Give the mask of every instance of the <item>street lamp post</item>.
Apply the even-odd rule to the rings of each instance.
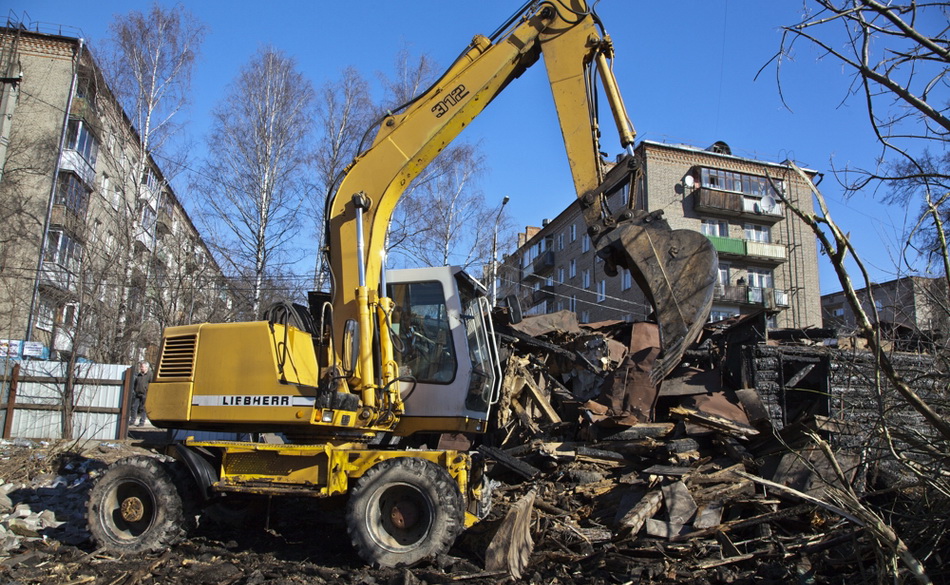
[[[509,202],[510,198],[506,195],[502,201],[497,212],[494,224],[492,247],[492,265],[491,276],[492,280],[491,287],[491,306],[495,308],[497,301],[497,274],[498,270],[497,253],[497,244],[498,232],[501,215],[505,205]]]

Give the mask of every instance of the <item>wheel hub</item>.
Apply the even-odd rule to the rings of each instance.
[[[419,508],[414,502],[407,500],[403,500],[393,505],[390,511],[390,519],[393,526],[399,529],[404,530],[413,526],[419,521]]]
[[[121,517],[127,522],[138,522],[142,520],[144,516],[144,506],[142,501],[138,497],[132,496],[123,500],[120,506]]]

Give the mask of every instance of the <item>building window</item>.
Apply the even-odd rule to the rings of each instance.
[[[569,310],[573,312],[576,312],[576,304],[577,306],[576,299],[576,295],[571,295],[570,299],[569,300]]]
[[[625,291],[632,288],[632,274],[629,269],[624,269],[621,273],[621,289]]]
[[[582,245],[582,252],[586,253],[586,252],[590,251],[591,245],[591,240],[589,235],[585,234],[583,238]]]
[[[74,302],[63,306],[59,316],[59,322],[62,328],[73,331],[78,323],[78,304]]]
[[[157,216],[155,210],[150,205],[146,204],[142,206],[141,221],[141,225],[143,230],[147,232],[151,232],[155,225]]]
[[[703,235],[719,237],[729,237],[728,222],[723,220],[705,219],[702,222],[701,231]]]
[[[44,261],[49,263],[56,264],[63,268],[72,272],[78,271],[82,247],[75,239],[65,232],[61,230],[51,230],[48,235],[48,241]]]
[[[582,274],[582,288],[586,289],[590,288],[591,284],[591,278],[590,269],[585,269]]]
[[[577,273],[576,268],[576,259],[572,259],[570,262],[569,267],[569,277],[571,278],[575,278]]]
[[[843,307],[839,307],[834,309],[833,308],[832,315],[835,317],[839,317],[839,318],[844,316],[844,309]]]
[[[55,317],[55,305],[50,299],[40,296],[38,304],[36,318],[36,328],[49,331],[53,328]]]
[[[730,265],[720,263],[717,272],[717,284],[725,286],[730,284]]]
[[[148,190],[154,193],[158,190],[159,186],[159,179],[157,175],[154,170],[148,167],[144,170],[142,180],[142,184],[147,186]]]
[[[98,142],[94,135],[89,131],[88,126],[83,120],[77,119],[70,119],[68,123],[66,148],[77,151],[88,164],[94,169],[96,165],[96,161],[99,147]]]
[[[100,192],[102,196],[111,206],[114,210],[118,210],[119,204],[119,189],[112,185],[111,179],[108,174],[103,174],[103,176],[100,187]]]
[[[602,279],[597,284],[597,302],[603,302],[606,298],[606,280]]]
[[[565,244],[564,239],[564,234],[560,232],[557,236],[557,250],[560,251],[564,249]]]
[[[773,288],[773,276],[771,270],[750,268],[748,271],[748,278],[749,286],[755,288]]]
[[[771,242],[770,235],[770,227],[768,226],[746,223],[744,229],[745,235],[745,239],[752,242],[769,243]]]
[[[720,190],[733,191],[745,194],[759,196],[776,195],[768,178],[740,173],[725,171],[720,169],[702,168],[700,174],[701,183],[702,187]],[[784,191],[784,184],[780,181],[775,181],[776,185]]]
[[[580,322],[583,323],[588,323],[590,322],[590,318],[589,311],[586,310],[581,313],[580,318]]]
[[[558,281],[557,279],[558,284],[563,284],[565,279],[565,269],[562,267],[558,269]]]
[[[572,242],[576,241],[576,224],[572,224],[570,227],[570,241]]]
[[[78,176],[70,172],[60,172],[54,203],[58,205],[62,205],[79,217],[84,217],[87,209],[89,197],[89,191],[85,186]]]

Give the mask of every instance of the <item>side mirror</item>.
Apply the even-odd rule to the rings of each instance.
[[[511,324],[516,324],[521,322],[523,318],[522,308],[519,300],[517,296],[512,294],[505,297],[504,300],[509,312],[509,317]]]

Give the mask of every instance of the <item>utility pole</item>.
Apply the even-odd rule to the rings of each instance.
[[[491,276],[492,280],[491,285],[491,305],[494,309],[497,303],[497,274],[498,270],[497,253],[497,246],[498,232],[501,215],[505,205],[509,202],[510,198],[506,195],[500,205],[495,218],[492,245],[492,265]]]

